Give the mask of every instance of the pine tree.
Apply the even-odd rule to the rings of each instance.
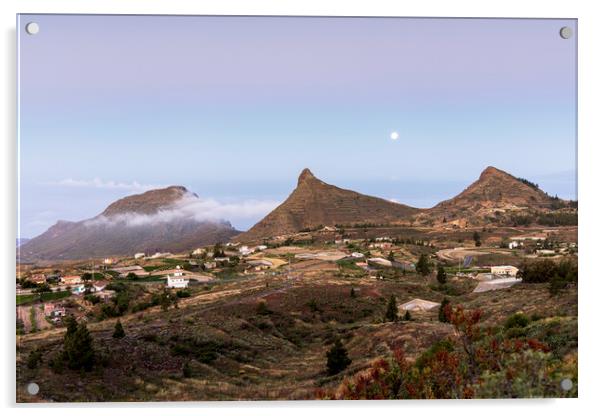
[[[431,265],[426,254],[421,254],[419,259],[416,265],[416,271],[423,276],[428,276],[431,272]]]
[[[473,234],[473,239],[475,243],[475,246],[479,247],[480,245],[481,247],[481,241],[479,233],[476,230]]]
[[[122,338],[126,335],[123,327],[120,321],[121,320],[118,320],[114,328],[114,332],[112,336],[114,338]]]
[[[450,301],[446,298],[444,298],[440,306],[438,316],[439,321],[444,323],[448,323],[449,321],[446,311],[446,310],[449,304],[450,306]]]
[[[444,267],[441,265],[438,266],[437,277],[437,281],[441,284],[445,284],[447,280],[447,276]]]
[[[351,362],[348,356],[347,351],[341,342],[340,339],[336,339],[333,345],[326,355],[327,361],[327,370],[329,375],[334,375],[339,373],[345,369]]]
[[[390,251],[387,257],[388,260],[392,262],[395,261],[394,253],[391,251]]]
[[[390,299],[389,300],[385,314],[385,321],[391,321],[393,322],[398,320],[398,311],[397,306],[396,299],[394,295],[391,295]]]
[[[350,296],[351,298],[355,298],[356,297],[356,293],[353,287],[352,287],[350,292]]]
[[[91,370],[95,360],[95,353],[92,345],[93,341],[85,323],[83,322],[74,327],[73,323],[69,322],[63,345],[63,356],[67,364],[70,369],[83,369],[87,371]]]
[[[411,321],[412,319],[411,315],[409,310],[406,310],[406,311],[403,318],[406,321]]]

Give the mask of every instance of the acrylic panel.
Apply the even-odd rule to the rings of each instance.
[[[16,381],[18,402],[529,398],[577,396],[577,72],[577,19],[516,19],[352,17],[85,15],[18,15],[18,224],[16,284]]]

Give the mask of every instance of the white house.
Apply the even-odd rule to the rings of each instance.
[[[248,246],[244,245],[239,248],[239,253],[244,256],[248,255],[254,252],[254,250],[249,248]]]
[[[141,253],[137,253],[134,255],[134,259],[138,259],[143,258],[145,257],[145,253],[139,252]]]
[[[508,245],[508,247],[509,249],[513,249],[518,248],[521,244],[520,242],[516,241],[511,241]]]
[[[491,274],[501,276],[516,277],[517,274],[519,270],[516,266],[502,265],[504,266],[492,266],[491,269]]]
[[[355,258],[363,258],[365,257],[363,253],[355,252],[354,252],[350,254],[352,255],[351,256]]]
[[[78,295],[80,295],[84,293],[86,289],[85,285],[83,284],[80,284],[73,286],[71,290],[73,294]]]
[[[172,288],[186,288],[189,283],[189,279],[185,278],[183,272],[180,268],[180,266],[177,266],[175,271],[173,275],[168,275],[167,280],[167,287]]]
[[[216,268],[217,264],[215,261],[209,261],[211,262],[207,262],[203,263],[204,268],[207,269],[212,269]]]
[[[192,255],[198,256],[196,255],[201,255],[206,252],[205,251],[203,248],[199,248],[195,249],[192,253]]]

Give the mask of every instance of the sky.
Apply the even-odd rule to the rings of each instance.
[[[576,199],[576,20],[537,19],[302,18],[280,17],[21,15],[18,20],[19,104],[19,236],[34,237],[59,220],[81,220],[95,216],[117,198],[168,185],[184,185],[239,229],[246,230],[291,194],[301,170],[307,167],[320,179],[338,186],[419,207],[429,207],[462,191],[489,165],[538,183],[545,192],[565,198]],[[558,35],[562,26],[571,26],[575,35],[567,40]],[[32,21],[40,25],[38,34],[28,35],[24,27]]]

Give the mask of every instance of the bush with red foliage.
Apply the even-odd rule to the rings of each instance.
[[[483,314],[480,310],[467,311],[460,306],[446,308],[447,319],[455,328],[456,336],[435,344],[414,362],[407,361],[403,350],[395,350],[391,358],[376,360],[369,369],[347,378],[335,390],[319,389],[316,393],[316,397],[324,399],[413,399],[495,397],[556,397],[563,395],[559,388],[560,363],[551,360],[548,347],[543,343],[535,339],[522,340],[516,339],[504,339],[501,332],[490,329],[486,330],[479,325]],[[529,373],[528,369],[516,368],[516,363],[532,363],[534,359],[545,360],[539,367],[547,369],[526,380],[524,375]],[[492,391],[494,377],[505,378],[503,390]]]

